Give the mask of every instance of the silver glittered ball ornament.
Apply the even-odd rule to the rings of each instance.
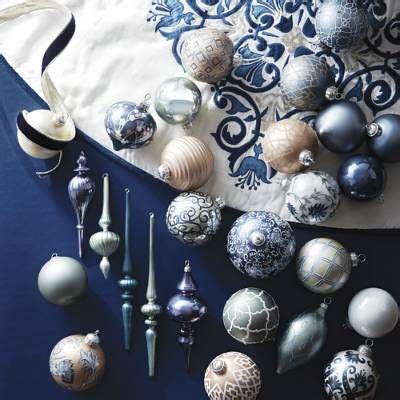
[[[330,400],[373,400],[375,395],[379,379],[379,375],[372,357],[372,349],[367,345],[360,345],[357,350],[346,350],[336,354],[324,369],[324,386]]]
[[[274,298],[262,289],[254,288],[251,287],[242,289],[233,294],[227,301],[223,310],[223,321],[225,328],[231,337],[244,344],[254,344],[266,342],[275,339],[276,334],[279,324],[279,310]]]
[[[322,238],[316,238],[306,243],[300,250],[297,257],[297,274],[298,278],[305,288],[315,293],[322,294],[327,294],[332,293],[342,288],[350,278],[353,268],[366,261],[366,256],[362,254],[351,253],[340,243],[332,239],[320,237]]]
[[[314,55],[304,55],[295,58],[289,62],[282,72],[280,83],[280,87],[282,92],[284,102],[289,105],[303,111],[311,111],[319,109],[327,100],[331,100],[336,97],[337,93],[335,86],[335,81],[333,72],[325,59]]]
[[[118,151],[124,149],[134,149],[142,147],[150,143],[156,131],[156,123],[153,118],[148,112],[149,107],[147,103],[143,102],[139,104],[127,101],[120,101],[110,106],[105,115],[105,129],[112,142],[114,150]]]
[[[337,50],[350,48],[358,44],[367,36],[368,30],[368,13],[366,7],[363,5],[361,0],[325,0],[319,7],[316,17],[315,26],[317,35],[320,41],[327,46]]]
[[[168,229],[172,235],[186,245],[203,245],[210,241],[217,232],[221,224],[221,210],[224,206],[223,200],[218,197],[214,199],[208,194],[200,192],[184,192],[177,196],[169,205],[166,215],[166,222]]]
[[[87,275],[85,270],[80,262],[72,258],[58,256],[54,254],[51,259],[44,264],[39,273],[38,278],[38,288],[43,297],[51,303],[62,306],[70,305],[80,298],[85,293],[87,286]]]
[[[204,380],[204,384],[205,390],[210,400],[256,400],[261,388],[262,383],[260,370],[254,361],[245,354],[237,352],[228,352],[219,355],[212,360],[205,373]]]
[[[357,293],[352,299],[349,305],[348,312],[348,321],[350,326],[360,335],[370,339],[376,339],[387,335],[395,328],[399,321],[399,307],[396,301],[391,294],[384,290],[379,288],[367,288]]]
[[[177,77],[166,80],[157,88],[154,101],[156,111],[161,118],[169,124],[176,125],[180,124],[185,125],[191,123],[197,115],[200,110],[202,98],[199,88],[189,79],[182,77]]]
[[[307,224],[316,224],[324,222],[334,214],[339,205],[340,199],[340,191],[339,186],[335,179],[329,174],[323,171],[308,171],[308,172],[297,174],[290,181],[286,196],[286,207],[293,217],[299,222]]]
[[[264,211],[252,211],[244,214],[237,219],[232,226],[228,234],[227,241],[227,250],[229,258],[235,267],[241,272],[253,278],[262,279],[272,276],[280,272],[286,268],[290,262],[295,252],[295,239],[293,231],[288,223],[276,214]]]
[[[97,331],[86,335],[73,335],[66,337],[57,343],[50,354],[49,365],[50,371],[53,378],[56,383],[65,389],[76,391],[83,391],[94,387],[100,380],[104,374],[105,366],[105,357],[102,349],[100,346],[100,340]]]
[[[182,65],[186,73],[196,80],[208,83],[215,83],[227,77],[230,73],[233,67],[234,51],[234,47],[232,42],[224,32],[216,29],[208,28],[202,28],[202,29],[187,33],[185,36],[181,51],[181,57]]]

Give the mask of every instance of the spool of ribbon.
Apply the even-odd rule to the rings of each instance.
[[[53,173],[61,164],[64,147],[73,140],[76,134],[75,126],[63,103],[62,99],[48,73],[48,68],[52,62],[67,46],[75,31],[75,20],[70,10],[57,2],[49,0],[34,0],[25,2],[0,10],[0,24],[15,19],[32,12],[44,10],[54,10],[62,12],[66,22],[63,30],[50,45],[43,56],[41,72],[41,85],[45,99],[50,109],[40,109],[29,112],[25,110],[19,112],[16,123],[17,129],[17,137],[19,144],[23,151],[34,158],[43,159],[48,159],[58,155],[58,160],[55,166],[46,172],[37,172],[38,177]]]

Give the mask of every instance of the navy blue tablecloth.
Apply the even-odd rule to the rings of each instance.
[[[297,281],[293,264],[277,277],[263,281],[256,281],[241,275],[230,263],[225,252],[225,238],[231,224],[240,213],[229,208],[223,211],[223,226],[213,242],[202,248],[186,248],[170,236],[165,225],[165,211],[176,192],[161,182],[119,160],[81,133],[66,151],[62,167],[53,175],[44,179],[37,178],[34,171],[46,168],[46,163],[29,157],[22,152],[16,140],[15,119],[20,109],[34,110],[44,104],[1,57],[0,62],[0,242],[0,400],[15,400],[31,398],[48,400],[87,399],[207,399],[203,388],[203,373],[211,359],[220,353],[231,350],[245,352],[255,360],[262,370],[263,388],[261,399],[280,400],[299,398],[311,400],[326,399],[321,381],[323,366],[336,351],[357,347],[364,340],[355,333],[343,328],[348,303],[353,295],[362,288],[374,286],[385,288],[400,300],[399,231],[346,231],[294,225],[298,249],[308,240],[322,235],[337,239],[354,251],[367,253],[368,261],[356,270],[347,286],[335,296],[328,315],[329,335],[327,344],[319,357],[304,367],[282,376],[275,375],[276,353],[274,344],[245,346],[233,340],[224,330],[221,315],[225,301],[234,291],[247,286],[258,286],[272,294],[280,307],[282,321],[320,302],[322,297],[308,292]],[[99,229],[97,223],[101,209],[101,174],[109,171],[111,178],[111,205],[114,231],[123,233],[124,203],[124,187],[132,189],[133,221],[132,247],[135,271],[139,284],[136,291],[133,348],[130,353],[123,351],[121,312],[121,292],[116,283],[121,274],[122,247],[112,259],[112,271],[109,280],[104,280],[98,267],[99,257],[88,249],[84,258],[89,277],[89,294],[75,305],[67,308],[60,308],[47,303],[37,291],[37,273],[53,252],[78,258],[74,215],[67,194],[67,183],[73,174],[76,158],[81,150],[85,151],[98,190],[88,214],[86,237]],[[154,379],[148,378],[144,318],[138,310],[145,301],[148,258],[148,214],[152,210],[156,216],[156,260],[159,301],[163,306],[176,291],[175,287],[181,276],[185,258],[190,259],[200,292],[208,304],[209,314],[197,327],[197,341],[193,354],[193,372],[188,376],[184,370],[183,356],[176,340],[178,326],[163,314],[159,319],[159,332],[157,373]],[[102,343],[107,359],[107,370],[103,381],[93,390],[82,394],[65,391],[53,382],[48,370],[48,357],[54,344],[65,336],[76,333],[86,333],[100,329]],[[374,357],[382,374],[377,400],[399,399],[398,368],[400,358],[399,328],[390,335],[376,342]]]

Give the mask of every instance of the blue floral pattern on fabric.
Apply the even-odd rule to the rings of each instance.
[[[180,65],[180,51],[183,33],[219,23],[219,27],[232,35],[236,54],[240,55],[241,61],[226,79],[211,86],[216,107],[226,112],[226,116],[211,134],[220,148],[226,153],[230,176],[236,180],[232,183],[241,189],[256,190],[262,184],[269,184],[276,172],[265,163],[261,156],[262,150],[259,140],[262,135],[262,120],[279,120],[296,114],[307,123],[315,117],[315,113],[301,113],[295,109],[286,109],[280,97],[279,83],[282,70],[291,57],[314,53],[325,57],[336,73],[336,85],[346,98],[360,103],[363,109],[374,115],[394,105],[400,97],[400,52],[397,47],[400,43],[400,13],[391,18],[387,17],[388,6],[384,0],[364,0],[369,10],[370,30],[368,38],[351,52],[338,52],[316,45],[314,22],[317,9],[314,0],[153,0],[148,19],[154,26],[155,31],[172,42],[172,54]]]

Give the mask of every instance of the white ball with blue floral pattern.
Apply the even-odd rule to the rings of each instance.
[[[299,222],[307,224],[318,224],[325,221],[334,214],[340,203],[340,190],[337,181],[328,173],[321,171],[309,171],[294,176],[290,181],[288,190],[286,196],[286,206],[291,215]]]
[[[274,213],[263,211],[252,211],[244,214],[235,221],[228,234],[227,243],[227,249],[229,257],[234,266],[241,272],[253,278],[260,279],[264,279],[277,274],[286,268],[293,258],[296,246],[293,231],[289,224],[284,220]]]

